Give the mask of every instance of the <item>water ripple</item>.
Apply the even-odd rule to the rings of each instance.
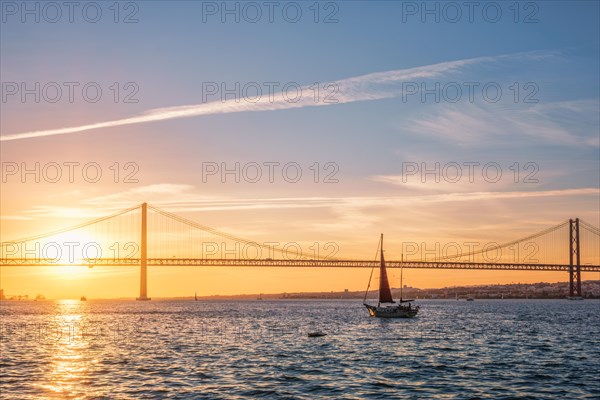
[[[204,399],[280,398],[285,399],[395,399],[439,398],[444,399],[507,399],[600,398],[600,302],[536,301],[422,301],[422,315],[412,320],[384,320],[369,318],[361,304],[353,301],[272,301],[226,302],[155,301],[142,303],[130,301],[47,302],[3,302],[0,308],[0,397],[8,399],[61,398],[118,399]],[[327,337],[307,338],[310,330],[325,330]]]

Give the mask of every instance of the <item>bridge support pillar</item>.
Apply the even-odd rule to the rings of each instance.
[[[143,203],[141,206],[141,244],[140,248],[141,252],[140,257],[140,295],[136,300],[144,301],[151,300],[147,295],[147,203]]]
[[[574,220],[570,219],[569,222],[569,237],[570,241],[569,250],[569,260],[570,264],[569,269],[569,298],[582,298],[581,283],[580,252],[579,225],[579,220],[578,218]]]

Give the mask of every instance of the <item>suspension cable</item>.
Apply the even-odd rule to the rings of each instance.
[[[496,249],[502,249],[524,241],[528,241],[553,232],[569,224],[570,222],[566,221],[557,225],[546,229],[542,231],[520,239],[505,243],[494,247]],[[488,249],[481,249],[483,250],[474,251],[469,253],[453,255],[439,258],[435,259],[438,261],[459,258],[467,256],[471,256],[484,253],[490,250]]]
[[[99,218],[76,225],[50,232],[34,236],[24,238],[17,240],[1,242],[0,245],[4,246],[15,243],[19,243],[31,241],[48,237],[56,235],[70,231],[75,230],[86,227],[90,225],[105,221],[109,219],[117,217],[124,214],[132,211],[140,207],[139,205],[123,210],[111,215]]]

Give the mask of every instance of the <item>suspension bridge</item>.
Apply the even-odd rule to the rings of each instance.
[[[298,243],[288,243],[282,246],[275,242],[259,243],[220,231],[150,205],[144,203],[110,215],[60,230],[1,243],[0,267],[18,266],[27,267],[66,265],[99,266],[140,266],[140,294],[137,300],[149,300],[147,288],[147,266],[284,267],[371,268],[379,266],[378,260],[359,260],[334,257],[335,243],[330,242],[323,247],[328,253],[322,255],[316,247],[310,252],[303,251]],[[490,243],[481,249],[464,252],[458,247],[452,254],[445,245],[435,254],[424,254],[417,252],[407,252],[400,261],[386,261],[387,268],[503,270],[563,271],[569,273],[569,297],[581,297],[581,272],[600,272],[600,229],[576,217],[531,235],[504,244]]]

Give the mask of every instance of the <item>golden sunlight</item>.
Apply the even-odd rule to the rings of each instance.
[[[100,239],[85,232],[78,231],[62,233],[48,238],[42,247],[42,257],[53,259],[55,264],[68,265],[57,269],[65,273],[71,272],[75,273],[82,269],[78,265],[87,264],[92,260],[103,257],[103,249]],[[69,264],[77,265],[76,267],[70,267]]]

